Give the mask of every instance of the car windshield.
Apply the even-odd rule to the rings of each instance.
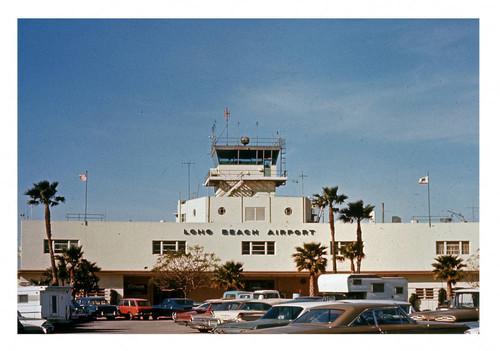
[[[254,293],[254,299],[266,299],[279,298],[279,295],[276,293]]]
[[[89,303],[91,305],[106,305],[109,303],[104,299],[93,299],[95,300],[90,300]]]
[[[201,310],[206,309],[210,306],[210,303],[205,303],[201,305],[200,305],[193,309],[197,310]]]
[[[211,307],[210,308],[211,311],[219,310],[220,306],[221,308],[222,303],[212,303]]]
[[[292,323],[327,323],[335,321],[344,312],[343,310],[331,309],[326,308],[324,309],[314,309],[307,312]]]
[[[241,306],[240,310],[248,310],[265,311],[269,310],[271,306],[269,304],[263,303],[246,303],[242,306]]]
[[[240,304],[239,302],[225,302],[227,303],[222,303],[217,310],[224,310],[222,311],[231,310],[236,310],[239,308]]]
[[[137,303],[138,306],[150,306],[150,302],[148,301],[146,301],[138,300]]]
[[[288,320],[292,320],[296,319],[298,315],[302,312],[303,308],[302,307],[280,306],[274,306],[261,317],[261,319],[273,319]]]
[[[192,307],[193,303],[193,300],[175,300],[175,304],[176,303],[179,305],[184,305],[182,306],[191,305]]]
[[[396,307],[392,308],[370,309],[365,311],[352,322],[350,326],[362,326],[373,325],[402,324],[412,324],[411,320],[406,317],[399,308]]]
[[[456,308],[478,308],[479,306],[479,293],[457,293],[454,299]]]

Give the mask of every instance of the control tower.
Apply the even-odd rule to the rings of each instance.
[[[217,167],[211,169],[206,177],[204,185],[215,187],[215,197],[242,197],[265,196],[275,196],[276,188],[286,183],[287,178],[285,167],[285,140],[280,138],[251,139],[245,136],[240,139],[225,139],[212,142],[211,155]]]
[[[242,224],[255,226],[261,223],[273,223],[277,225],[299,224],[312,222],[312,209],[310,200],[306,197],[276,196],[276,188],[285,185],[287,180],[285,157],[286,151],[285,140],[281,138],[251,138],[247,137],[237,138],[216,139],[212,136],[211,153],[215,168],[210,168],[205,178],[204,185],[208,187],[213,187],[215,195],[185,200],[179,200],[176,216],[176,221],[182,223],[217,223],[231,227]]]

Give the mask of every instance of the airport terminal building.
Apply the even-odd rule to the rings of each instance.
[[[100,287],[105,289],[107,296],[112,288],[123,297],[142,297],[154,302],[166,295],[150,284],[151,270],[162,253],[169,250],[185,250],[187,246],[201,245],[206,253],[214,253],[223,263],[231,260],[242,262],[247,289],[277,289],[289,298],[294,293],[308,294],[308,272],[298,272],[291,256],[297,247],[306,242],[319,242],[329,248],[327,272],[332,269],[331,256],[332,245],[329,223],[319,223],[309,199],[305,197],[276,197],[276,188],[285,185],[287,180],[283,155],[284,142],[281,138],[260,139],[253,145],[247,137],[236,141],[213,142],[211,154],[215,161],[215,168],[209,169],[204,185],[214,187],[215,195],[177,202],[176,222],[98,222],[52,221],[53,244],[56,254],[69,245],[82,245],[86,258],[101,267]],[[458,255],[465,261],[479,251],[479,223],[473,223],[421,223],[376,223],[372,221],[362,224],[365,257],[362,262],[362,273],[378,275],[382,277],[405,277],[408,281],[408,294],[415,293],[421,298],[421,309],[436,308],[438,290],[447,284],[433,279],[432,264],[437,256],[444,254]],[[27,280],[38,277],[50,264],[44,221],[24,220],[21,225],[21,262],[19,276]],[[337,248],[356,240],[356,224],[335,223]],[[207,288],[196,291],[190,297],[196,300],[220,297],[222,291]],[[467,287],[479,284],[479,271],[472,271],[456,286]],[[337,263],[339,273],[350,273],[350,265],[350,261]]]

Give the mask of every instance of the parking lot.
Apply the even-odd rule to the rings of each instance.
[[[73,323],[66,325],[58,325],[55,330],[55,334],[82,333],[118,334],[190,334],[201,334],[197,330],[174,323],[171,319],[162,318],[157,320],[129,320],[122,318],[118,318],[114,320],[99,319],[92,321],[77,323]]]

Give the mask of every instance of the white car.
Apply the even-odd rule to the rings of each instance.
[[[34,318],[30,318],[22,316],[18,310],[18,333],[40,333],[49,334],[54,332],[54,326],[50,322],[45,319]]]

